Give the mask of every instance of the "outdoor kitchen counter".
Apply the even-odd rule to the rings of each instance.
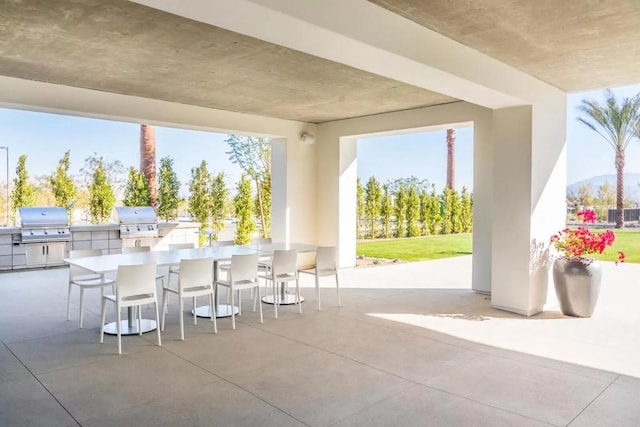
[[[13,268],[14,250],[14,244],[13,244],[16,238],[19,243],[20,237],[20,233],[21,231],[19,227],[0,227],[0,270],[10,270]],[[21,262],[25,263],[25,253],[24,251],[20,254],[16,253],[16,259],[20,258],[21,254]]]
[[[0,227],[0,235],[11,234],[20,234],[20,227]]]
[[[66,251],[84,249],[101,249],[106,254],[121,253],[122,243],[120,236],[119,225],[115,223],[108,224],[76,224],[70,226],[71,236],[71,241],[66,243]],[[20,243],[21,227],[0,227],[0,271],[7,271],[27,268],[25,252],[25,245]],[[197,236],[196,232],[201,224],[193,222],[158,222],[159,232],[159,238],[154,250],[168,250],[168,244],[175,243],[197,243]]]

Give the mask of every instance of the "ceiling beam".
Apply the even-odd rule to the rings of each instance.
[[[324,0],[320,2],[277,0],[184,0],[177,2],[170,0],[132,0],[144,5],[330,60],[492,109],[531,104],[551,93],[556,95],[561,91],[535,78],[365,0]]]

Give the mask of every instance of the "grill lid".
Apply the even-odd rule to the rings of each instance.
[[[23,207],[18,208],[19,212],[21,226],[24,228],[67,227],[69,227],[68,220],[67,209],[60,207]]]
[[[21,226],[21,243],[40,242],[65,241],[69,241],[71,237],[66,209],[61,207],[18,207]]]
[[[119,223],[132,225],[135,224],[153,224],[157,223],[157,218],[155,210],[149,206],[143,207],[116,207],[116,211],[118,215]]]

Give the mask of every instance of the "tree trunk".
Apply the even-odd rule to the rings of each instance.
[[[625,158],[625,154],[623,150],[618,150],[616,154],[617,187],[616,202],[616,217],[615,219],[616,223],[615,228],[624,228],[624,174]]]
[[[266,221],[264,211],[262,192],[262,185],[260,179],[256,177],[255,179],[257,194],[258,207],[260,215],[260,219],[262,227],[261,228],[261,237],[266,239]]]
[[[157,191],[156,168],[155,130],[153,126],[149,125],[141,125],[140,134],[140,170],[146,178],[149,187],[150,201],[150,205],[155,208],[157,205]]]
[[[446,133],[447,137],[447,181],[446,186],[453,190],[455,186],[455,142],[456,138],[455,129],[447,129]]]

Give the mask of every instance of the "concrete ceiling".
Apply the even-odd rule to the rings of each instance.
[[[421,84],[392,75],[403,82],[353,67],[228,30],[125,0],[0,0],[0,75],[258,115],[316,123],[454,102],[465,95],[438,89],[450,96],[428,90],[434,87],[431,77]],[[573,0],[562,2],[555,0],[450,0],[446,2],[430,0],[370,0],[353,4],[377,5],[535,77],[565,91],[578,91],[640,82],[640,19],[640,0]]]
[[[569,0],[563,1],[549,0],[368,0],[432,30],[501,61],[565,91],[580,91],[640,83],[640,0]]]
[[[440,94],[216,27],[197,22],[124,0],[34,0],[8,1],[0,0],[0,75],[130,95],[226,110],[315,123],[452,102],[457,100]]]

